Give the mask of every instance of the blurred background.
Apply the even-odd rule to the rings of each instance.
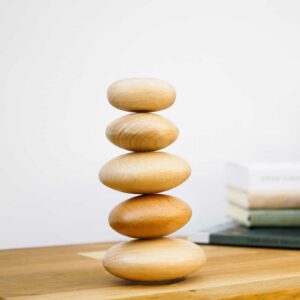
[[[113,207],[130,196],[110,189],[100,184],[97,177],[98,171],[106,161],[124,152],[105,139],[105,128],[113,120],[125,113],[110,106],[106,98],[106,88],[112,82],[122,78],[143,76],[161,78],[173,84],[177,91],[177,101],[170,109],[160,112],[180,127],[179,139],[165,150],[185,158],[191,164],[193,171],[191,178],[179,187],[168,192],[187,201],[193,210],[193,220],[176,234],[182,235],[223,219],[226,212],[226,203],[224,199],[224,162],[230,160],[295,161],[300,159],[300,1],[258,1],[138,0],[94,0],[43,0],[1,0],[0,6],[0,249],[102,241],[120,240],[125,238],[109,228],[107,217]]]

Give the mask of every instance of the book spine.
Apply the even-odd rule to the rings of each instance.
[[[247,209],[285,209],[300,208],[300,193],[290,193],[286,192],[284,193],[279,192],[277,193],[246,193],[240,190],[228,187],[227,188],[227,192],[226,197],[228,202],[236,205],[242,208]]]
[[[273,169],[257,169],[249,171],[249,177],[250,179],[249,192],[253,191],[262,192],[295,192],[300,191],[300,169],[296,168],[286,169],[275,168]]]
[[[249,211],[250,213],[250,219],[249,217],[250,226],[299,226],[300,224],[300,210],[294,209],[287,209],[285,210],[257,210]]]
[[[285,209],[300,208],[300,193],[271,193],[267,194],[257,194],[249,195],[249,208],[252,209]]]
[[[260,237],[242,236],[241,235],[237,236],[231,236],[219,234],[210,234],[209,240],[209,244],[222,245],[227,245],[250,246],[255,246],[266,247],[281,248],[300,249],[300,239],[290,238],[285,237],[277,238]]]
[[[245,192],[278,192],[276,191],[285,192],[300,192],[300,165],[282,166],[278,166],[276,165],[268,167],[252,167],[237,163],[230,163],[226,165],[226,182],[228,186],[239,189]]]

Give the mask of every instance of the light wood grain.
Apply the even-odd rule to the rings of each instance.
[[[114,121],[107,127],[106,134],[107,138],[114,144],[124,149],[131,151],[155,151],[164,148],[174,142],[178,135],[178,129],[174,124],[165,118],[156,114],[150,113],[134,113],[122,117]]]
[[[174,103],[176,96],[176,92],[174,88],[167,82],[162,80],[151,78],[131,78],[117,81],[110,85],[107,91],[107,96],[111,105],[119,109],[127,111],[138,112],[145,112],[158,111],[166,108],[170,106]]]
[[[158,194],[151,194],[134,197],[125,201],[116,206],[111,212],[109,218],[109,222],[111,227],[118,232],[123,235],[135,238],[152,238],[159,237],[173,233],[183,226],[190,220],[192,213],[191,208],[183,201],[173,196]]]
[[[300,299],[300,251],[272,249],[211,246],[203,246],[207,257],[207,262],[201,269],[184,280],[167,284],[153,284],[149,285],[121,280],[105,272],[101,262],[102,252],[112,246],[111,242],[101,244],[93,244],[0,251],[0,299],[17,300],[97,300],[101,299],[144,300],[156,299],[173,300],[197,299],[202,300],[256,300],[260,299],[269,300],[278,300]],[[97,251],[101,254],[96,256]]]
[[[191,170],[188,164],[182,159],[174,155],[163,152],[147,152],[145,153],[131,153],[119,156],[106,163],[101,170],[99,174],[99,178],[101,182],[110,188],[124,192],[136,194],[145,194],[162,192],[173,188],[184,182],[190,175]]]
[[[140,281],[162,281],[182,278],[198,270],[206,262],[206,257],[202,248],[189,241],[178,239],[163,237],[163,238],[139,240],[135,240],[118,244],[109,249],[104,256],[103,264],[105,269],[116,276],[124,279]]]

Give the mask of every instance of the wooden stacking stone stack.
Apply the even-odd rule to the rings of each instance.
[[[182,278],[194,272],[202,266],[206,259],[204,252],[199,246],[185,240],[163,237],[176,231],[188,222],[192,213],[190,207],[183,201],[175,197],[163,194],[156,194],[173,188],[184,182],[190,175],[191,171],[189,166],[183,159],[165,152],[158,151],[174,142],[178,135],[178,130],[175,125],[163,117],[153,113],[171,106],[175,102],[176,93],[173,87],[163,80],[144,78],[136,78],[117,81],[108,88],[107,94],[109,101],[114,107],[126,111],[133,112],[114,121],[107,127],[106,134],[108,139],[114,144],[122,148],[133,152],[122,155],[113,159],[104,165],[99,174],[100,181],[108,187],[125,193],[142,194],[121,203],[112,210],[109,217],[110,226],[116,231],[123,235],[134,238],[135,240],[118,244],[109,249],[106,253],[103,262],[105,269],[112,274],[121,278],[138,281],[162,281]]]

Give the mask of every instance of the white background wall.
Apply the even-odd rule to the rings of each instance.
[[[10,248],[123,239],[109,228],[107,218],[112,207],[131,196],[108,189],[99,183],[97,177],[98,170],[106,161],[124,152],[108,142],[104,134],[107,124],[125,113],[112,108],[106,100],[106,87],[117,79],[135,76],[157,77],[169,81],[176,87],[178,96],[175,106],[161,113],[179,126],[180,132],[179,140],[166,150],[188,159],[193,169],[193,175],[186,183],[169,192],[189,202],[194,212],[193,221],[179,233],[184,233],[194,230],[201,224],[211,224],[225,215],[223,164],[226,160],[300,160],[300,1],[238,1],[110,0],[69,0],[30,1],[1,0],[0,5],[0,240],[0,248]]]

